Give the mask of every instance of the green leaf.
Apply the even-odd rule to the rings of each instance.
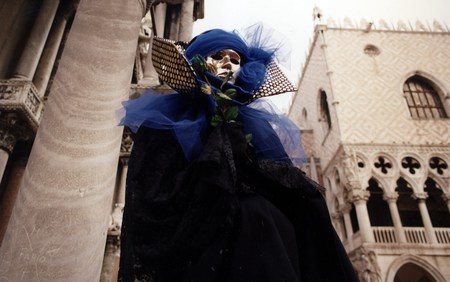
[[[200,88],[201,88],[202,93],[210,95],[211,93],[212,95],[212,88],[207,84],[202,84]]]
[[[195,55],[191,60],[191,64],[195,72],[196,72],[199,74],[204,74],[207,70],[207,64],[205,58],[200,55]]]
[[[225,96],[226,95],[231,99],[232,99],[236,96],[237,92],[236,89],[230,88],[231,89],[227,89],[225,92]]]
[[[223,119],[220,115],[216,114],[212,117],[210,124],[214,127],[215,127],[221,123],[222,121],[223,123]]]
[[[232,99],[230,97],[223,93],[219,91],[218,90],[217,95],[222,99],[231,101]]]
[[[235,121],[239,113],[239,109],[238,106],[234,105],[235,106],[231,106],[225,111],[224,116],[225,114],[225,120],[229,122],[230,121]]]
[[[245,137],[247,143],[250,143],[252,139],[252,134],[246,134]]]

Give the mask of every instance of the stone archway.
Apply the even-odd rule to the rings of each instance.
[[[390,282],[445,282],[446,280],[440,272],[429,262],[425,259],[421,257],[413,255],[407,254],[409,255],[403,255],[394,260],[387,272],[386,279],[385,281]]]
[[[394,278],[394,282],[437,282],[430,273],[429,273],[423,268],[413,263],[409,262],[400,267],[397,272]]]

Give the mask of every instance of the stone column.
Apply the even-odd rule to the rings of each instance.
[[[314,155],[313,154],[310,158],[310,176],[314,181],[318,182],[317,166],[316,164]]]
[[[181,12],[180,16],[178,40],[183,41],[190,41],[192,37],[193,30],[194,16],[193,18],[194,4],[194,0],[184,0],[181,7]]]
[[[401,221],[396,202],[399,196],[397,192],[392,192],[394,193],[386,193],[383,195],[383,199],[388,203],[391,216],[394,226],[397,239],[399,243],[405,243],[407,242],[404,230]]]
[[[112,236],[108,235],[106,244],[104,257],[102,271],[100,279],[100,282],[110,282],[117,281],[118,261],[120,257],[120,236]]]
[[[59,0],[44,0],[40,9],[39,13],[33,26],[22,54],[16,67],[14,75],[15,78],[32,80],[47,39],[51,27],[60,2]]]
[[[35,75],[34,74],[33,82],[38,91],[40,98],[44,96],[53,68],[64,33],[68,18],[70,15],[71,11],[67,10],[64,14],[59,13],[56,19],[44,49]]]
[[[437,244],[437,240],[428,211],[425,203],[427,196],[429,195],[425,192],[421,193],[413,193],[412,197],[417,200],[421,216],[425,230],[426,236],[428,240],[429,243],[433,244]]]
[[[27,162],[27,158],[21,158],[18,160],[14,161],[11,172],[9,174],[9,178],[2,196],[0,199],[0,247],[3,240],[4,235],[15,203]]]
[[[2,113],[0,116],[0,180],[2,179],[6,166],[8,162],[9,156],[12,152],[16,143],[19,139],[23,140],[27,140],[32,136],[32,131],[28,127],[25,121],[21,120],[15,113]]]
[[[167,4],[162,2],[154,6],[154,18],[156,34],[155,35],[159,37],[163,37],[164,35],[164,31],[166,18],[167,8]]]
[[[450,193],[444,193],[443,192],[442,197],[447,204],[449,212],[450,212]]]
[[[358,222],[360,229],[360,231],[363,242],[371,243],[375,241],[373,233],[371,229],[370,220],[366,204],[368,199],[370,195],[370,191],[360,190],[352,190],[350,194],[351,195],[351,199],[355,206],[357,217]]]
[[[128,96],[140,24],[145,4],[139,1],[119,0],[97,0],[93,1],[81,1],[62,55],[42,121],[36,136],[19,193],[0,251],[0,278],[11,281],[99,281],[110,215],[122,134],[122,128],[116,125],[115,111]]]
[[[350,215],[351,205],[349,204],[345,204],[341,206],[340,209],[343,215],[347,237],[349,240],[350,242],[353,235],[353,230]]]

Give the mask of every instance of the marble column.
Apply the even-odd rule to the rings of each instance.
[[[348,238],[350,242],[353,235],[353,230],[350,215],[351,205],[349,204],[345,204],[340,207],[340,209],[343,215],[345,227],[347,235],[347,239]]]
[[[56,13],[59,5],[60,0],[43,0],[41,8],[33,26],[22,54],[16,67],[14,78],[32,80],[34,75],[47,39],[49,33]]]
[[[154,6],[154,12],[155,32],[155,36],[162,37],[164,36],[164,31],[166,18],[167,8],[167,4],[161,2]]]
[[[8,162],[9,156],[12,152],[17,141],[18,140],[27,140],[32,136],[32,132],[28,127],[25,121],[21,120],[15,113],[2,113],[0,116],[0,180],[2,179],[5,171],[6,166]]]
[[[3,240],[4,235],[15,203],[27,162],[27,158],[20,158],[13,163],[11,171],[4,191],[0,200],[0,247]]]
[[[425,192],[421,193],[413,193],[412,197],[417,200],[419,209],[424,227],[428,243],[435,244],[437,244],[437,240],[428,211],[425,201],[428,196],[429,195]]]
[[[43,97],[45,93],[53,68],[64,33],[66,26],[68,18],[70,15],[70,11],[66,11],[65,14],[58,13],[57,17],[53,26],[42,54],[40,61],[33,79],[33,82],[38,91],[40,97]]]
[[[396,202],[399,196],[397,192],[392,192],[394,193],[386,193],[383,195],[383,199],[387,202],[388,202],[390,212],[394,227],[396,236],[398,241],[396,242],[401,243],[405,243],[407,242],[404,230],[402,225],[401,220]]]
[[[184,0],[181,7],[181,12],[180,16],[178,40],[183,41],[190,41],[192,37],[193,30],[194,16],[193,18],[194,4],[194,0]]]
[[[45,113],[36,136],[13,212],[0,251],[0,278],[10,281],[99,281],[110,215],[123,128],[117,126],[115,111],[128,96],[136,50],[140,23],[146,2],[123,0],[80,1],[46,106]]]
[[[442,196],[443,199],[447,204],[449,212],[450,212],[450,193],[443,193]]]
[[[351,199],[354,204],[357,216],[358,223],[360,228],[360,231],[363,242],[367,242],[370,243],[375,242],[374,236],[371,227],[370,220],[367,208],[367,201],[370,195],[370,191],[360,190],[351,190]]]

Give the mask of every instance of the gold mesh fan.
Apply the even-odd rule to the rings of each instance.
[[[253,99],[261,98],[262,97],[266,97],[289,92],[294,92],[295,88],[275,62],[271,61],[266,68],[266,73],[264,81],[260,88],[253,93]]]
[[[179,93],[185,94],[189,94],[198,89],[198,86],[193,69],[187,61],[183,54],[186,43],[182,42],[176,42],[163,38],[155,37],[153,38],[152,57],[152,61],[155,68],[160,77],[161,80],[168,84],[168,85]]]

